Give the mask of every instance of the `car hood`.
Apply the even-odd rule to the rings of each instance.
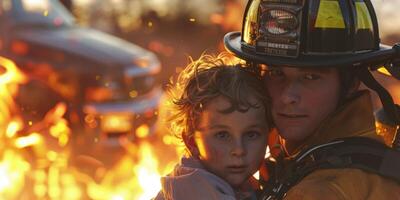
[[[143,57],[155,59],[154,54],[140,47],[128,42],[108,34],[88,28],[81,28],[77,27],[73,28],[54,30],[42,30],[36,29],[26,30],[16,33],[17,37],[27,42],[31,42],[39,45],[48,47],[56,50],[60,50],[64,52],[77,55],[98,63],[115,66],[116,65],[121,66],[134,65],[134,59]]]

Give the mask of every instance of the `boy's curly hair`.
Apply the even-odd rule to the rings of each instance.
[[[227,109],[220,112],[224,113],[230,113],[234,111],[246,112],[249,108],[257,108],[261,106],[265,108],[266,122],[271,129],[272,123],[272,119],[270,113],[270,99],[267,95],[267,90],[259,73],[244,65],[239,63],[233,64],[231,58],[226,54],[221,54],[217,56],[203,55],[196,61],[192,61],[179,75],[175,84],[170,85],[169,91],[172,115],[169,119],[169,127],[171,132],[181,139],[191,137],[194,133],[199,122],[202,110],[209,102],[219,96],[224,96],[232,105]]]

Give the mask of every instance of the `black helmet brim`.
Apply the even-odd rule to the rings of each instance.
[[[242,47],[241,38],[241,32],[231,32],[226,34],[224,38],[224,44],[226,49],[237,57],[244,60],[252,62],[260,63],[270,65],[286,67],[316,67],[320,68],[329,67],[339,67],[362,66],[376,67],[384,65],[387,61],[392,59],[396,53],[395,49],[385,45],[380,44],[380,49],[376,51],[372,51],[363,53],[357,53],[341,55],[301,55],[297,58],[289,58],[265,55],[252,53]]]

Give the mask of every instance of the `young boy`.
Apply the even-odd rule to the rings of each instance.
[[[266,150],[267,136],[272,124],[269,109],[270,101],[266,94],[266,89],[260,77],[254,72],[250,71],[239,64],[235,65],[225,64],[227,59],[223,54],[218,57],[203,56],[198,60],[189,65],[179,76],[176,84],[171,93],[173,97],[173,116],[171,120],[171,128],[183,141],[187,149],[187,154],[169,175],[162,178],[162,190],[155,199],[172,199],[176,200],[197,199],[217,200],[224,199],[255,199],[255,195],[250,186],[250,179],[260,166],[264,158]]]

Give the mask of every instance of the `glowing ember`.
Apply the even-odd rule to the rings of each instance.
[[[140,126],[136,129],[136,136],[139,138],[144,138],[148,136],[150,132],[149,127],[145,124],[144,124]]]
[[[14,137],[17,132],[22,128],[22,126],[21,122],[15,121],[11,121],[8,126],[6,131],[6,135],[9,139],[10,138]]]
[[[38,134],[40,133],[34,133],[30,135],[25,137],[18,137],[20,138],[16,139],[15,146],[18,148],[24,148],[30,146],[32,146],[38,144],[42,142],[42,137]]]

